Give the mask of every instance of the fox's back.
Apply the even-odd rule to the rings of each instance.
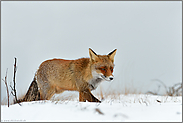
[[[76,79],[80,77],[84,70],[87,66],[89,62],[89,58],[81,58],[83,59],[71,60],[57,59],[47,60],[42,63],[39,68],[37,72],[37,79],[38,83],[40,86],[44,86],[46,82],[49,86],[52,86],[58,88],[62,88],[65,90],[77,90],[76,83]]]
[[[72,61],[72,60],[57,59],[53,59],[51,60],[47,60],[42,63],[39,68],[37,72],[37,75],[42,77],[46,79],[60,79],[58,78],[63,77],[64,74],[68,74],[66,73],[70,71],[66,71],[71,67],[69,66]],[[61,75],[63,76],[60,76]]]

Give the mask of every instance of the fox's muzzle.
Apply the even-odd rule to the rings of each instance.
[[[113,76],[105,77],[107,76],[101,75],[102,78],[107,81],[111,81],[115,78]]]

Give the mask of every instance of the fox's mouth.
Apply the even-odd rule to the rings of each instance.
[[[100,76],[106,81],[112,81],[107,79],[105,79],[107,78],[103,75]]]

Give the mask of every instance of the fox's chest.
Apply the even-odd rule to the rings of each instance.
[[[88,87],[92,90],[95,90],[98,86],[103,80],[102,78],[93,78],[89,81],[90,87]]]

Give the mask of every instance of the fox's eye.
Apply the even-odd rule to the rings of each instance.
[[[113,72],[113,67],[110,68],[111,72]]]
[[[105,68],[102,68],[100,69],[105,71]]]
[[[101,68],[101,70],[105,70],[105,68]]]
[[[102,67],[103,68],[99,68],[101,69],[99,70],[106,71],[106,69]]]

